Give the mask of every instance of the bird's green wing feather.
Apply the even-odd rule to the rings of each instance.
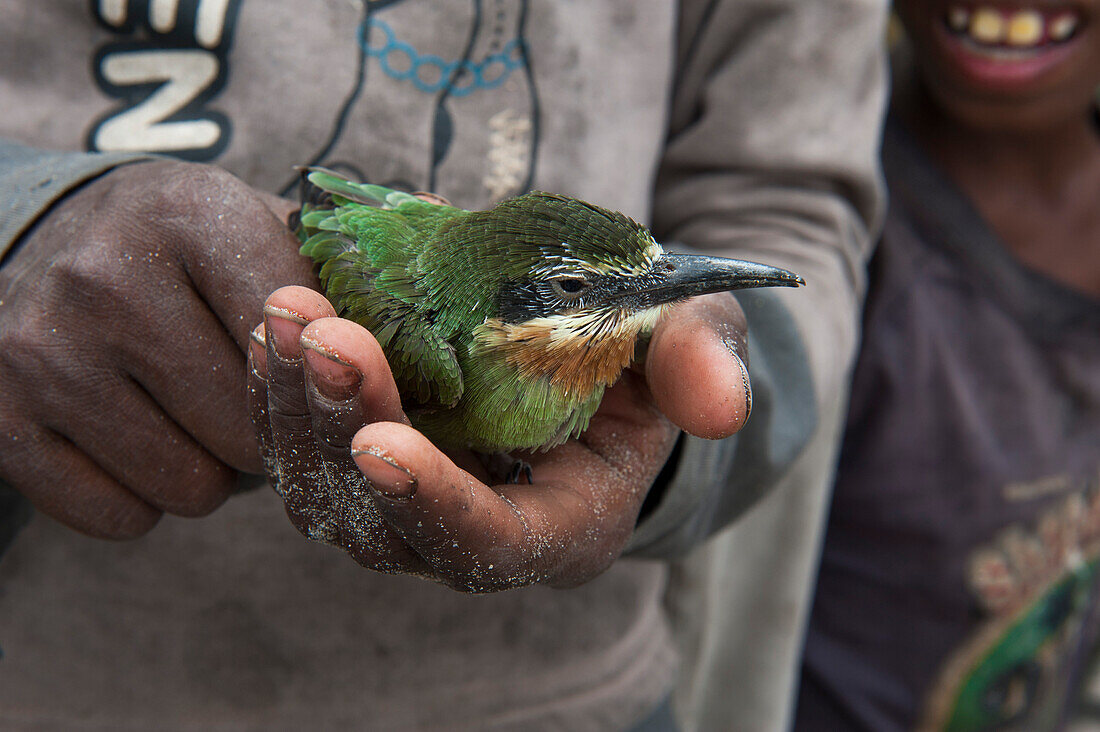
[[[431,314],[423,312],[412,303],[401,300],[374,286],[358,274],[363,266],[362,259],[353,255],[343,255],[331,261],[328,290],[338,302],[343,315],[369,329],[386,354],[396,383],[406,403],[411,406],[430,409],[453,407],[459,400],[463,390],[463,378],[454,347],[432,327]],[[356,274],[343,278],[340,271],[346,268],[355,270]],[[371,273],[377,276],[383,274],[376,271]]]
[[[312,258],[319,266],[319,275],[327,295],[340,314],[370,329],[386,354],[397,385],[407,405],[427,409],[448,408],[459,402],[463,389],[463,378],[453,345],[434,326],[434,313],[424,308],[408,269],[411,248],[417,233],[413,223],[424,217],[446,216],[448,207],[426,203],[408,194],[375,185],[352,183],[329,172],[313,169],[307,179],[332,197],[317,207],[304,203],[300,219],[301,253]]]

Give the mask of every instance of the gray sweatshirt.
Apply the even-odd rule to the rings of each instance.
[[[658,0],[440,2],[70,2],[0,3],[0,138],[0,226],[0,248],[10,246],[57,197],[124,160],[151,152],[216,163],[266,191],[287,191],[296,164],[322,163],[379,183],[439,191],[460,206],[479,207],[530,188],[573,194],[649,222],[662,241],[792,268],[809,283],[797,292],[747,294],[754,403],[749,428],[727,441],[684,440],[673,474],[631,539],[636,557],[677,558],[729,522],[793,568],[743,591],[776,596],[795,610],[759,629],[760,644],[786,658],[797,644],[824,489],[830,477],[837,412],[855,344],[864,260],[881,202],[875,158],[883,85],[879,44],[885,8],[872,0],[665,3]],[[80,536],[38,515],[0,560],[0,724],[6,728],[159,729],[409,729],[413,728],[622,729],[645,718],[673,687],[678,656],[662,600],[669,588],[665,562],[627,559],[584,587],[566,591],[533,588],[474,598],[414,579],[367,573],[335,549],[307,542],[289,525],[273,492],[239,494],[208,519],[168,518],[142,540],[115,545]],[[781,669],[768,684],[748,663],[731,666],[774,691],[743,700],[769,725],[782,725],[789,673]],[[784,519],[796,538],[782,544],[754,527],[761,510],[742,515],[764,493],[796,496]],[[689,561],[674,603],[694,607],[714,577]],[[717,667],[702,663],[688,644],[690,693],[700,693]],[[726,623],[688,613],[682,630],[701,636]]]

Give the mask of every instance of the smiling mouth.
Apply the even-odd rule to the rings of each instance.
[[[988,5],[950,5],[943,19],[947,31],[960,40],[971,51],[987,57],[1008,60],[1034,55],[1069,42],[1078,34],[1083,20],[1078,12],[1070,8],[1047,9],[1020,7],[1010,8]]]

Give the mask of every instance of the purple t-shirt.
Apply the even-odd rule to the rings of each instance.
[[[884,156],[893,205],[873,268],[862,347],[806,647],[795,728],[799,730],[990,729],[1040,730],[1055,727],[1063,717],[1095,635],[1100,557],[1100,301],[1072,291],[1022,266],[1011,256],[970,205],[896,125],[890,125]]]

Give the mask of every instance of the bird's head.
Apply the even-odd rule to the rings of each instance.
[[[527,374],[547,376],[569,390],[590,391],[593,385],[610,385],[631,360],[638,335],[650,331],[669,305],[696,295],[753,287],[802,285],[802,278],[785,270],[741,260],[667,253],[643,226],[618,213],[566,196],[537,192],[507,200],[469,220],[483,246],[479,266],[489,267],[496,284],[493,313],[475,333],[474,347],[493,351]]]

